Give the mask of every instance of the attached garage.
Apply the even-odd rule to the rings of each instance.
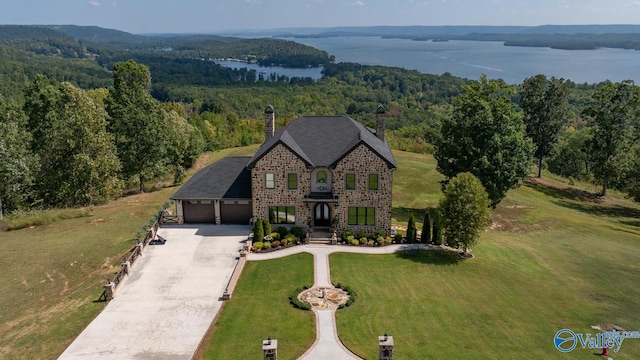
[[[224,219],[224,223],[237,224],[249,224],[249,220],[252,216],[252,208],[251,201],[222,201],[220,207],[221,218]]]
[[[246,167],[251,157],[227,157],[201,170],[190,178],[171,198],[176,201],[177,213],[182,222],[188,223],[248,224],[252,215],[251,192],[251,177],[250,172]]]
[[[185,201],[182,203],[183,209],[184,223],[215,223],[215,209],[213,201],[203,201],[194,200],[190,201]]]

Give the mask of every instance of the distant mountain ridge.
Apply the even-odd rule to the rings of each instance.
[[[446,35],[495,34],[601,34],[640,34],[640,25],[626,24],[613,24],[609,25],[551,25],[529,26],[476,26],[458,25],[436,26],[359,26],[308,28],[284,28],[228,32],[220,34],[252,35],[275,35],[279,36],[290,35],[308,36],[313,35],[320,36],[324,35],[333,36],[423,36]]]

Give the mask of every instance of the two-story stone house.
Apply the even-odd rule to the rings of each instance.
[[[265,109],[265,140],[252,158],[226,158],[202,170],[191,178],[172,198],[176,200],[178,215],[184,222],[248,222],[250,218],[269,218],[272,224],[296,225],[312,229],[332,227],[338,231],[348,229],[355,232],[381,229],[388,233],[391,227],[392,185],[392,174],[396,167],[395,161],[384,135],[385,125],[384,108],[379,106],[376,113],[376,129],[371,129],[346,116],[307,116],[298,118],[288,125],[275,130],[275,111],[271,105]]]

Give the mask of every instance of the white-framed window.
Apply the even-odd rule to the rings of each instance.
[[[275,187],[275,177],[273,173],[267,173],[265,174],[265,178],[266,188],[269,189],[274,189]]]

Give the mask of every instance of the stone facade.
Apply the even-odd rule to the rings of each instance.
[[[253,215],[258,218],[269,218],[269,206],[295,206],[295,211],[296,225],[304,227],[308,225],[307,221],[310,217],[310,209],[303,203],[304,195],[311,192],[311,185],[310,172],[305,163],[301,160],[290,150],[281,144],[278,144],[256,163],[256,167],[252,169],[252,193]],[[289,173],[297,173],[297,189],[292,190],[288,188],[288,184],[287,177]],[[266,185],[266,173],[274,173],[274,189],[268,189]]]
[[[333,171],[334,177],[333,193],[338,197],[338,208],[335,214],[339,218],[335,227],[338,232],[347,229],[356,234],[360,231],[370,233],[377,229],[382,229],[389,235],[391,227],[392,191],[393,173],[386,162],[364,144],[360,144],[340,161]],[[376,207],[376,218],[374,226],[360,226],[348,225],[348,207]],[[378,190],[369,190],[368,186],[369,174],[378,174]],[[355,174],[355,190],[346,190],[346,177],[348,173]]]
[[[254,217],[269,218],[269,206],[295,206],[295,225],[305,228],[314,227],[314,210],[317,204],[326,203],[329,207],[331,226],[339,232],[347,229],[356,234],[361,231],[369,233],[379,229],[384,230],[387,234],[391,231],[392,177],[393,171],[381,157],[364,144],[360,144],[340,160],[334,168],[309,168],[300,158],[284,145],[278,144],[257,161],[252,171],[252,199]],[[349,207],[375,207],[375,225],[348,225],[348,211]],[[313,199],[304,199],[313,192],[318,192],[316,177],[319,170],[327,172],[328,185],[319,189],[333,196],[331,200],[314,201]],[[297,173],[297,189],[288,189],[288,173]],[[355,174],[355,190],[346,190],[346,174]],[[369,174],[378,174],[378,190],[369,190]],[[267,173],[274,174],[274,189],[268,189],[266,182]]]

